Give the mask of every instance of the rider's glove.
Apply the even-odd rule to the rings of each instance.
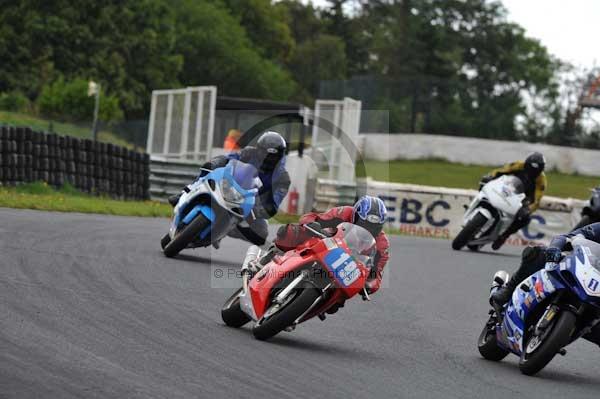
[[[479,190],[481,190],[485,184],[486,184],[492,180],[493,180],[493,177],[489,175],[486,175],[482,177],[479,183]]]
[[[546,249],[545,254],[546,262],[557,263],[559,263],[562,259],[562,253],[560,249],[552,247]]]
[[[311,222],[304,225],[305,226],[320,233],[323,233],[323,229],[320,223],[318,222]],[[314,233],[309,230],[310,233],[313,234],[315,234]]]

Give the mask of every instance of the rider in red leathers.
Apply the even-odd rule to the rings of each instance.
[[[385,233],[382,229],[387,216],[387,211],[382,200],[376,197],[364,196],[353,206],[347,206],[335,207],[324,213],[309,213],[302,216],[297,224],[289,224],[283,226],[278,230],[274,245],[281,250],[288,252],[315,235],[303,225],[318,223],[321,228],[328,229],[334,228],[342,222],[349,222],[360,226],[366,229],[374,236],[376,243],[376,253],[371,274],[365,286],[368,294],[372,294],[379,290],[381,283],[383,270],[389,258],[389,242]],[[333,313],[338,310],[334,308],[328,312]]]

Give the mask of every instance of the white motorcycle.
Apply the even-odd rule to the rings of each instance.
[[[452,248],[457,251],[466,246],[471,250],[476,251],[485,245],[494,242],[513,222],[526,197],[523,183],[518,177],[511,175],[504,175],[485,184],[478,194],[469,205],[463,218],[462,229],[452,242]]]

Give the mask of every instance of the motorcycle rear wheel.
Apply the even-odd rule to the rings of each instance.
[[[165,256],[170,258],[176,256],[179,252],[187,247],[189,243],[195,239],[197,235],[210,225],[210,221],[202,214],[198,214],[198,216],[189,224],[176,234],[174,238],[164,247],[163,252]]]
[[[292,325],[296,319],[306,312],[309,308],[317,299],[321,294],[319,290],[311,286],[298,288],[293,299],[274,314],[266,319],[262,318],[258,320],[252,331],[256,339],[261,340],[266,340],[274,336],[286,328]]]
[[[576,316],[569,311],[561,311],[555,323],[548,327],[552,330],[547,333],[542,342],[532,353],[527,353],[527,348],[534,336],[529,337],[523,345],[523,351],[519,363],[519,368],[522,373],[526,375],[533,375],[542,370],[555,356],[559,351],[570,342],[570,337],[576,322]]]
[[[452,248],[455,250],[459,250],[463,248],[487,222],[487,218],[480,213],[477,213],[464,227],[460,232],[454,239],[452,243]]]

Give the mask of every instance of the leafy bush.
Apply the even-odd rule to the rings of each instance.
[[[93,96],[88,97],[88,81],[78,78],[70,81],[66,81],[61,77],[51,83],[43,86],[41,93],[37,100],[37,103],[40,113],[45,116],[62,120],[83,121],[91,121],[93,118],[94,106],[95,101]],[[122,120],[123,114],[117,97],[106,94],[103,90],[100,97],[99,119],[106,122]]]
[[[30,102],[28,98],[20,92],[16,91],[6,93],[0,93],[0,110],[20,112],[27,111],[30,106]]]

